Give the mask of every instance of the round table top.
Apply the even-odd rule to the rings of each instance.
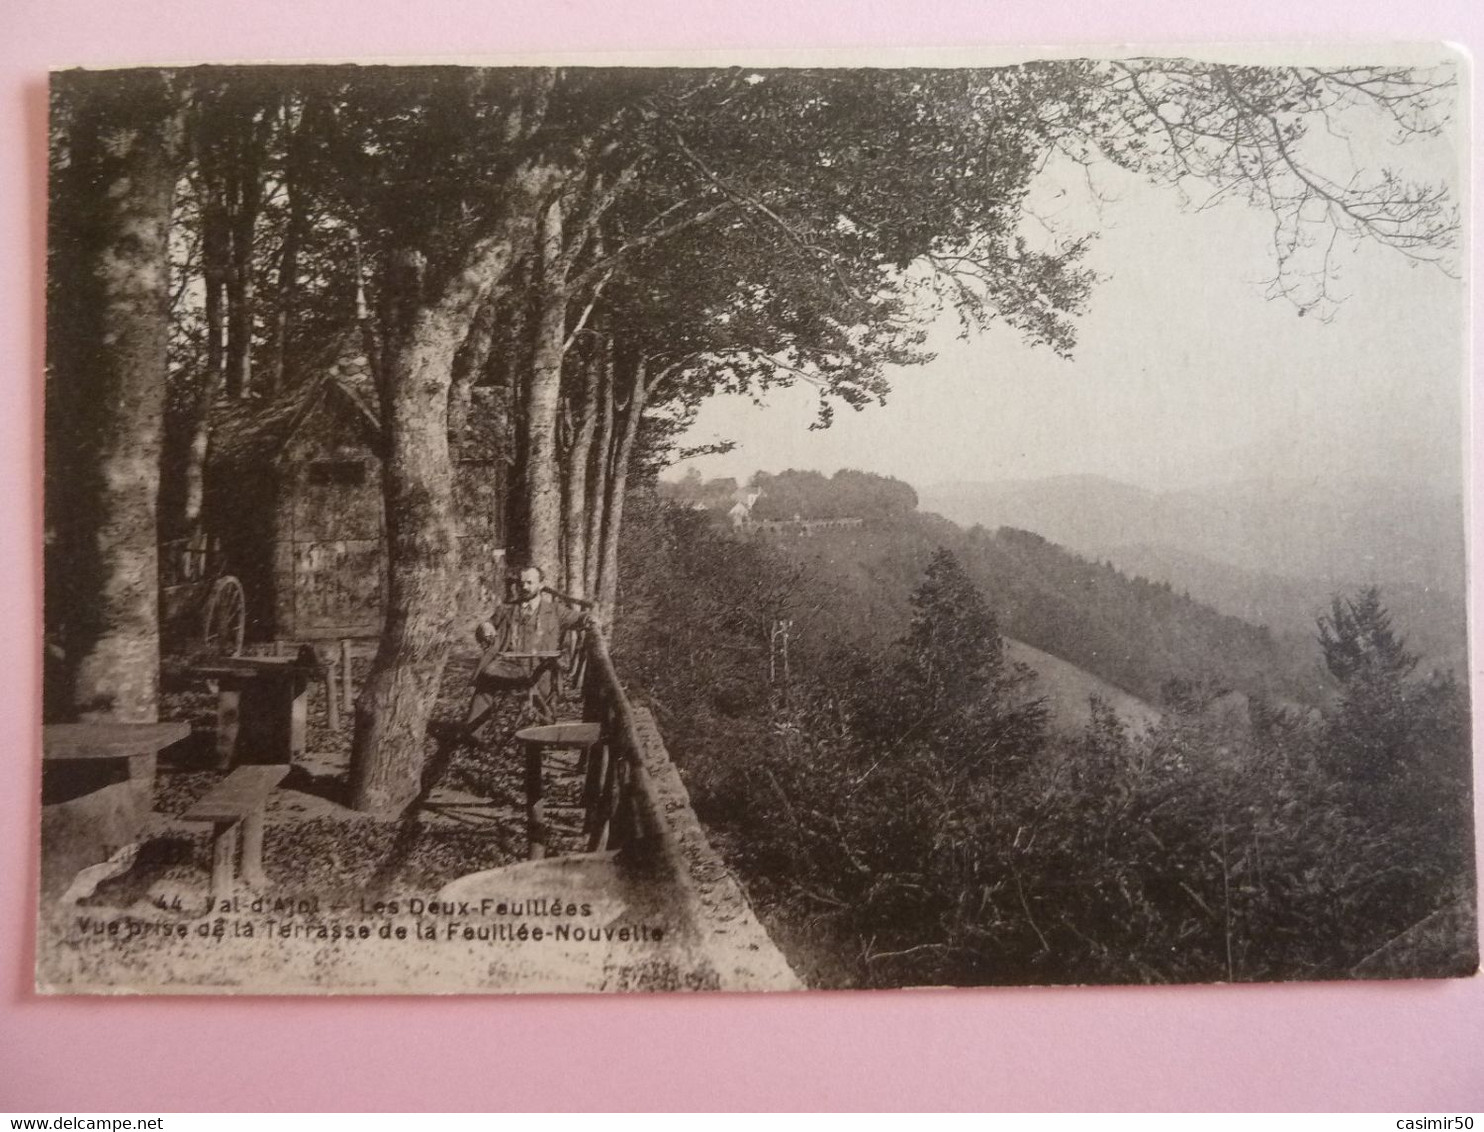
[[[200,677],[219,678],[241,678],[246,679],[271,678],[293,679],[315,670],[321,666],[301,663],[297,657],[224,657],[199,661],[191,666],[192,673]]]
[[[190,735],[190,726],[188,722],[173,721],[150,723],[89,722],[45,725],[43,729],[43,753],[45,759],[80,759],[122,757],[155,752]]]
[[[597,743],[601,737],[601,724],[594,722],[566,722],[557,724],[529,727],[517,731],[515,737],[519,742],[553,746],[587,747]]]

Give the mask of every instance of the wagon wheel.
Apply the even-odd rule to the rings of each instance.
[[[203,619],[203,643],[206,654],[216,656],[237,656],[242,654],[245,632],[245,595],[241,583],[233,576],[227,575],[217,579],[213,584],[204,608]]]

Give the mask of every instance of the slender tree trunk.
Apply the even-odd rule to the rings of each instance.
[[[255,285],[253,255],[253,243],[260,200],[260,157],[256,123],[250,110],[243,110],[237,124],[238,145],[228,157],[230,216],[230,271],[228,277],[226,387],[232,397],[246,397],[252,390],[252,341]]]
[[[82,96],[73,129],[71,210],[57,222],[72,245],[76,270],[62,284],[73,293],[62,301],[68,346],[59,358],[63,413],[52,419],[49,440],[69,451],[59,527],[67,581],[66,642],[72,712],[81,718],[147,723],[157,718],[159,666],[157,532],[169,303],[168,235],[182,120],[179,100],[161,72],[74,73],[54,80]]]
[[[559,580],[562,496],[557,441],[563,349],[566,331],[567,296],[563,254],[563,208],[560,198],[554,199],[544,213],[540,241],[541,273],[538,284],[538,301],[530,380],[527,398],[525,481],[529,563],[540,567],[549,581]]]
[[[528,494],[526,490],[528,449],[526,400],[529,386],[531,325],[533,312],[530,297],[535,288],[529,258],[516,267],[511,279],[511,293],[519,299],[508,304],[507,315],[500,327],[500,356],[495,362],[508,395],[505,427],[508,477],[501,528],[505,536],[507,565],[526,561],[529,556],[529,525],[526,520]]]
[[[599,592],[599,577],[601,566],[602,535],[607,517],[607,494],[613,455],[615,415],[615,374],[611,339],[604,336],[599,357],[600,366],[599,383],[600,416],[594,444],[588,483],[588,524],[585,542],[586,558],[584,568],[585,594],[596,596]]]
[[[289,98],[285,98],[281,111],[282,126],[287,135],[283,181],[287,210],[280,253],[270,332],[269,356],[262,390],[269,398],[283,388],[289,339],[293,326],[293,310],[298,287],[298,263],[305,222],[303,196],[300,185],[304,143],[301,129],[293,124]]]
[[[202,256],[208,376],[225,372],[225,290],[230,268],[230,227],[219,174],[213,161],[209,160],[207,147],[203,146],[201,162],[204,199],[202,203]]]
[[[599,598],[606,629],[611,629],[615,621],[619,565],[619,543],[624,507],[627,476],[644,410],[647,395],[645,359],[641,355],[635,362],[631,388],[624,417],[622,433],[615,456],[607,497],[607,520],[605,524],[600,575]]]
[[[386,352],[379,322],[370,309],[365,292],[366,267],[363,261],[359,235],[352,228],[351,237],[355,278],[354,308],[361,346],[371,370],[376,398],[376,408],[378,415],[382,414],[380,396],[385,383]]]
[[[583,382],[583,402],[566,461],[564,510],[565,516],[565,561],[564,590],[578,596],[586,596],[587,533],[588,529],[586,508],[589,468],[597,422],[601,357],[595,349],[587,355],[582,366]]]
[[[200,531],[204,500],[205,472],[210,440],[211,418],[215,404],[222,394],[225,376],[223,368],[208,369],[194,405],[190,436],[183,473],[185,484],[183,512],[184,524],[182,529],[190,535],[195,535]]]
[[[451,442],[456,446],[462,444],[469,419],[474,384],[487,368],[493,349],[498,318],[499,303],[493,295],[481,304],[465,341],[455,358],[453,375],[449,398],[449,433]]]
[[[225,386],[225,289],[230,270],[231,237],[220,167],[219,140],[210,135],[206,123],[198,120],[195,143],[201,185],[202,261],[207,341],[206,369],[194,404],[182,475],[184,483],[181,530],[192,536],[199,531],[203,508],[205,471],[212,411]]]
[[[549,178],[525,166],[514,175],[504,216],[496,232],[473,247],[446,286],[414,310],[392,355],[383,393],[388,449],[383,471],[389,558],[387,616],[373,667],[357,702],[351,766],[351,805],[360,810],[390,815],[403,809],[420,793],[426,731],[445,661],[456,597],[457,540],[455,535],[448,427],[449,396],[455,358],[480,305],[518,257],[534,243],[540,202]]]

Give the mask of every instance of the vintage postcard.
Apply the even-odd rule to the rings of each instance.
[[[49,993],[492,993],[1270,981],[1462,976],[1478,967],[1465,562],[1466,64],[1446,47],[1028,52],[218,66],[54,72],[51,84],[41,856],[36,984]]]

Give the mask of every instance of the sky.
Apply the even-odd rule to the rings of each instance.
[[[1380,477],[1455,489],[1462,481],[1466,290],[1459,278],[1375,244],[1337,244],[1335,294],[1345,297],[1325,319],[1265,294],[1274,270],[1272,216],[1236,200],[1202,212],[1183,207],[1175,191],[1105,167],[1096,175],[1103,200],[1096,203],[1080,174],[1052,168],[1033,193],[1037,215],[1057,228],[1098,232],[1085,262],[1102,276],[1078,325],[1078,342],[1071,361],[1024,343],[1006,326],[962,342],[953,317],[936,324],[928,345],[938,355],[929,365],[895,370],[888,404],[854,412],[840,406],[831,429],[815,432],[816,396],[805,387],[774,391],[761,406],[744,397],[720,396],[707,401],[685,443],[735,440],[733,452],[690,460],[670,472],[745,478],[757,470],[856,468],[896,476],[920,488],[939,483],[1096,474],[1161,491],[1255,478],[1328,480]],[[1362,156],[1457,184],[1458,151],[1447,139],[1403,150],[1373,148],[1365,141]]]

